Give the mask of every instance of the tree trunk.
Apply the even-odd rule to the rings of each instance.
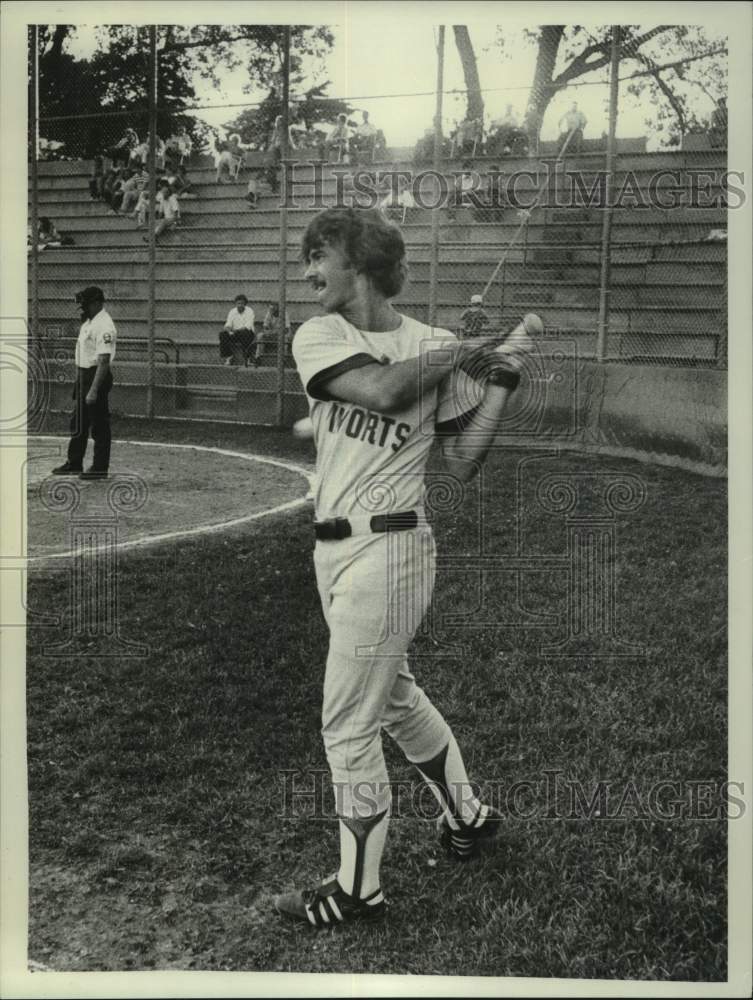
[[[69,25],[56,25],[52,40],[51,48],[48,54],[49,59],[59,59],[61,55],[63,43],[69,33]]]
[[[463,25],[454,25],[453,29],[456,46],[461,61],[467,93],[467,103],[466,118],[471,120],[476,119],[483,119],[484,108],[476,57],[470,37],[467,26]]]
[[[533,84],[530,91],[524,122],[531,150],[536,150],[545,113],[556,89],[552,84],[553,75],[560,43],[565,29],[564,25],[546,25],[541,27]]]

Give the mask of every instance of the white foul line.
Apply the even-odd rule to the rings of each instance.
[[[267,509],[229,520],[135,539],[119,543],[115,546],[118,550],[123,549],[142,548],[196,535],[216,533],[254,520],[301,507],[310,501],[308,497],[302,497]],[[123,440],[118,443],[136,446],[202,451],[242,460],[276,466],[301,475],[312,486],[312,471],[294,463],[259,455],[255,455],[207,446],[181,444],[165,442]],[[36,565],[53,560],[66,559],[75,554],[74,549],[68,551],[26,558],[27,565]],[[29,441],[42,440],[67,440],[67,438],[47,435],[30,436]]]

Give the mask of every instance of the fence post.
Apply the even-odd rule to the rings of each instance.
[[[35,23],[32,27],[32,39],[33,53],[31,61],[31,88],[30,113],[32,119],[30,123],[31,151],[30,176],[31,184],[31,209],[30,213],[31,249],[29,260],[31,288],[31,304],[29,353],[33,354],[42,349],[39,330],[38,242],[38,166],[39,144],[39,95],[38,64],[39,56],[38,27]]]
[[[278,383],[276,414],[276,425],[282,426],[285,416],[285,371],[286,349],[287,281],[287,262],[288,224],[287,211],[289,188],[288,172],[291,166],[288,162],[289,150],[289,88],[290,66],[290,25],[284,27],[283,52],[282,110],[281,159],[281,167],[280,244],[279,278],[277,363]]]
[[[437,79],[436,108],[434,126],[433,170],[437,175],[440,169],[442,148],[442,124],[444,49],[445,26],[440,24],[438,33],[437,54]],[[439,224],[441,208],[437,206],[432,209],[431,222],[431,232],[428,321],[430,326],[435,326],[437,321],[438,254],[439,250]]]
[[[611,204],[613,186],[619,85],[620,25],[612,25],[610,83],[609,124],[606,158],[606,180],[605,189],[606,205],[603,210],[602,229],[600,282],[596,353],[597,361],[603,362],[606,356],[609,316],[611,232],[613,208]]]
[[[148,301],[147,324],[147,416],[152,419],[154,412],[155,357],[154,353],[156,298],[156,241],[155,236],[156,214],[156,125],[157,77],[156,26],[152,24],[149,29],[148,100],[149,136],[148,162],[149,186],[148,231]]]

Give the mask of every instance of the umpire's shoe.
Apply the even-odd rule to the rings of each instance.
[[[457,860],[465,862],[477,857],[480,852],[493,841],[500,831],[503,817],[499,811],[490,806],[482,805],[477,815],[471,824],[466,824],[456,820],[457,829],[450,826],[446,816],[442,817],[439,823],[441,842],[451,856]]]
[[[51,474],[60,476],[71,475],[80,475],[83,470],[81,466],[77,467],[72,465],[68,462],[65,463],[53,469]]]
[[[361,900],[345,893],[340,886],[335,876],[334,876],[313,889],[280,895],[274,898],[275,909],[283,915],[307,922],[317,928],[324,928],[360,920],[373,920],[381,918],[385,915],[385,902],[380,888]]]
[[[102,480],[108,478],[108,471],[104,470],[97,470],[89,468],[89,470],[80,472],[79,479],[84,480]]]

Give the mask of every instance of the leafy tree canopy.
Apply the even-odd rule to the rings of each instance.
[[[649,133],[658,136],[660,144],[675,144],[681,135],[701,127],[698,113],[699,95],[715,101],[727,93],[727,50],[723,39],[713,37],[700,26],[660,25],[649,27],[622,24],[620,34],[620,77],[641,73],[626,85],[628,93],[640,99],[646,110],[645,124]],[[555,96],[576,82],[599,79],[599,71],[603,75],[610,62],[611,26],[592,28],[576,25],[547,25],[522,32],[522,42],[536,47],[536,65],[526,107],[525,122],[530,136],[537,140],[547,108]],[[503,58],[511,57],[521,43],[521,35],[498,28],[497,43]]]
[[[40,133],[46,138],[65,142],[65,155],[90,157],[118,140],[127,127],[135,128],[142,137],[147,129],[149,28],[124,25],[97,28],[97,47],[89,59],[75,59],[68,49],[77,29],[71,25],[47,25],[39,29],[39,61]],[[284,27],[275,25],[238,25],[178,26],[171,25],[157,27],[158,133],[164,137],[184,124],[197,142],[202,142],[212,130],[194,116],[182,113],[199,103],[194,83],[197,79],[219,88],[221,70],[244,67],[249,75],[246,90],[275,90],[272,82],[282,66]],[[304,59],[320,67],[335,38],[326,26],[291,26],[291,74],[301,75]]]

